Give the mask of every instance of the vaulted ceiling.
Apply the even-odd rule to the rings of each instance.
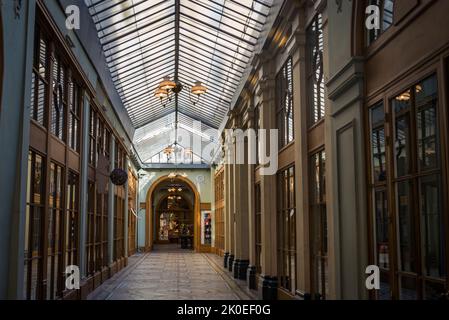
[[[229,109],[234,96],[253,56],[260,37],[264,30],[273,0],[116,0],[85,0],[95,24],[104,53],[114,84],[136,130],[135,142],[136,148],[142,161],[147,162],[152,155],[160,152],[162,147],[174,139],[174,134],[166,134],[174,130],[176,121],[193,135],[198,134],[191,124],[196,120],[202,122],[203,129],[219,128]],[[184,88],[179,95],[164,107],[153,94],[164,76],[181,82]],[[192,104],[189,97],[190,87],[197,81],[201,81],[209,90],[196,105]],[[209,140],[216,140],[216,136],[210,135]]]

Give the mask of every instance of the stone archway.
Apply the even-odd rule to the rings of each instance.
[[[199,252],[200,246],[200,233],[201,229],[200,218],[200,202],[200,195],[194,183],[190,179],[186,178],[180,176],[173,179],[166,175],[159,178],[152,184],[147,193],[146,198],[146,210],[145,233],[145,250],[150,252],[153,248],[154,242],[154,234],[153,230],[154,218],[155,211],[154,213],[153,206],[154,194],[158,187],[160,185],[165,182],[175,180],[179,181],[184,183],[190,188],[194,195],[194,209],[193,207],[194,215],[194,250]]]

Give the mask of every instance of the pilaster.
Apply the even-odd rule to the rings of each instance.
[[[277,293],[277,250],[276,227],[276,175],[261,175],[261,225],[262,245],[261,264],[262,270],[259,288],[259,293],[263,299],[270,299],[276,296],[274,289]],[[267,152],[278,152],[278,150],[270,150],[274,147],[269,144],[269,129],[276,129],[274,96],[275,84],[275,78],[272,65],[269,60],[265,60],[260,73],[261,78],[257,92],[260,98],[260,106],[261,128],[267,130],[267,147],[266,145]]]
[[[115,187],[110,179],[108,179],[109,186],[108,189],[109,190],[108,195],[108,264],[112,266],[114,254],[114,205]],[[111,134],[110,147],[110,171],[112,172],[115,168],[115,137]]]
[[[25,225],[27,194],[27,185],[30,120],[31,78],[33,59],[35,16],[35,1],[25,1],[21,7],[20,12],[16,12],[13,0],[1,2],[3,40],[5,45],[3,55],[3,75],[9,75],[3,79],[0,97],[0,150],[4,151],[2,155],[0,170],[0,267],[0,299],[23,299],[24,271]]]
[[[90,101],[88,96],[84,94],[83,99],[83,116],[82,133],[81,171],[80,182],[81,180],[80,197],[80,207],[79,250],[80,260],[79,264],[81,278],[86,277],[86,248],[88,204],[88,173],[89,151],[89,146],[90,142],[89,135],[90,124],[89,126],[90,116]]]
[[[127,260],[128,255],[129,243],[129,237],[128,239],[129,233],[128,225],[129,215],[129,207],[128,209],[129,203],[128,204],[129,198],[129,180],[128,180],[125,185],[125,195],[124,216],[124,255]],[[125,165],[123,169],[127,172],[128,172],[129,168],[129,158],[130,157],[126,156]]]
[[[308,160],[309,156],[308,141],[308,129],[309,125],[308,116],[310,114],[308,106],[308,75],[306,58],[307,54],[306,45],[306,34],[304,17],[306,12],[302,12],[300,20],[300,25],[295,32],[295,44],[290,53],[292,57],[293,67],[293,93],[295,142],[295,156],[296,222],[296,236],[297,258],[296,270],[297,276],[297,291],[300,295],[304,295],[310,292],[311,288],[310,233],[309,225],[310,221],[309,216],[309,167]]]

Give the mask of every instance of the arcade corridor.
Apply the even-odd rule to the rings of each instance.
[[[178,245],[158,245],[153,252],[146,254],[139,254],[129,259],[129,267],[107,281],[90,295],[87,299],[98,300],[104,299],[109,300],[238,300],[242,299],[246,300],[254,298],[237,284],[228,273],[220,268],[221,260],[210,254],[201,254],[179,249]]]
[[[449,0],[4,0],[0,0],[0,299],[23,300],[291,300],[449,300]]]

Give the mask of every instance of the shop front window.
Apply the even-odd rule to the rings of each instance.
[[[280,285],[284,290],[294,293],[296,289],[296,218],[295,195],[295,171],[294,167],[291,167],[278,174],[278,207],[277,224],[278,246],[278,270]]]
[[[311,206],[310,210],[311,216],[311,224],[312,228],[311,232],[312,252],[313,288],[313,292],[316,299],[326,299],[328,294],[328,228],[327,221],[326,198],[325,171],[326,158],[325,151],[321,151],[312,156],[311,161],[312,174],[311,179]]]
[[[371,134],[371,154],[372,172],[371,191],[373,201],[374,243],[374,255],[376,264],[381,268],[381,289],[377,296],[380,299],[386,298],[415,299],[439,299],[445,291],[447,276],[447,233],[443,207],[443,195],[442,166],[440,144],[439,110],[437,77],[433,75],[394,96],[389,105],[392,115],[390,124],[382,112],[383,103],[370,108]],[[391,281],[395,282],[397,289],[392,289]],[[386,153],[387,149],[391,155],[389,161]],[[392,257],[398,262],[392,265]],[[391,141],[389,147],[386,141]],[[388,199],[392,200],[391,206]]]

